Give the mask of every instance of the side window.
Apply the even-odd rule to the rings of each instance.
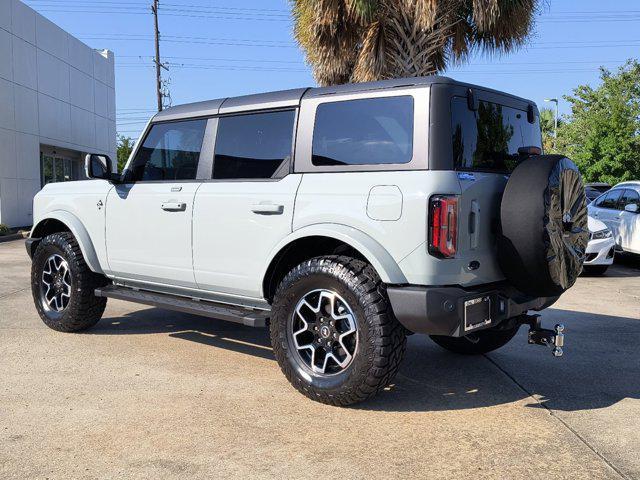
[[[133,162],[132,173],[134,181],[150,181],[165,180],[170,181],[195,179],[207,121],[206,119],[164,123],[160,123],[153,125]]]
[[[219,119],[216,141],[213,174],[213,179],[267,179],[275,176],[290,164],[292,151],[295,115],[295,110],[287,111],[260,113],[223,117]]]
[[[611,209],[616,209],[619,200],[622,194],[622,190],[612,190],[608,192],[605,196],[600,199],[596,205],[597,207]]]
[[[414,113],[413,96],[398,96],[324,103],[317,107],[313,137],[312,162],[315,166],[402,164],[410,162],[413,156],[413,135]]]
[[[640,210],[640,195],[634,190],[626,189],[620,199],[618,207],[620,210],[624,210],[625,206],[631,204],[636,204]]]

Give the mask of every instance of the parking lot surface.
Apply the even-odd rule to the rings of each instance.
[[[266,331],[112,300],[101,323],[84,334],[61,334],[44,327],[33,306],[29,284],[29,262],[22,240],[0,244],[0,479],[209,478],[431,478],[528,478],[640,478],[640,266],[634,258],[612,267],[605,277],[579,278],[577,285],[542,315],[545,325],[566,324],[565,357],[556,360],[545,348],[526,345],[526,328],[505,348],[485,356],[464,357],[445,352],[424,336],[410,336],[405,361],[393,385],[369,402],[345,409],[316,404],[296,392],[287,382],[273,358]]]

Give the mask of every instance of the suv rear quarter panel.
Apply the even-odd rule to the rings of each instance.
[[[460,185],[454,172],[416,170],[412,171],[318,173],[304,175],[297,194],[293,225],[293,231],[312,225],[321,224],[339,224],[354,228],[368,235],[382,246],[399,266],[409,283],[425,284],[425,271],[440,272],[446,261],[428,255],[426,243],[427,235],[427,208],[429,197],[436,193],[460,194]],[[385,207],[377,212],[389,212],[386,219],[372,214],[372,202]],[[452,268],[456,273],[460,270],[449,261],[448,269]],[[401,192],[400,205],[396,205],[399,197],[396,191]],[[413,258],[408,262],[402,262],[409,257]],[[437,276],[441,283],[443,277]]]

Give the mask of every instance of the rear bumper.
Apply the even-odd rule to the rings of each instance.
[[[446,287],[404,286],[388,286],[387,291],[395,316],[405,328],[415,333],[460,337],[472,332],[494,327],[503,321],[523,314],[530,310],[542,310],[555,302],[558,297],[533,298],[525,296],[512,287],[504,284],[495,284],[468,288],[453,286]],[[490,315],[484,323],[472,322],[467,318],[465,322],[465,301],[481,299],[490,303]]]

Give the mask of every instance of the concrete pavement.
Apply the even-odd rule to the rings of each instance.
[[[346,410],[311,402],[291,388],[274,361],[265,331],[111,300],[104,318],[95,328],[84,334],[61,334],[45,328],[33,307],[29,286],[29,263],[22,241],[0,244],[0,479],[131,478],[528,478],[640,478],[640,272],[634,264],[615,267],[603,278],[584,278],[542,317],[548,325],[561,321],[568,327],[565,357],[555,360],[546,349],[526,345],[524,328],[508,346],[485,357],[460,357],[444,351],[422,336],[410,336],[407,355],[394,385],[373,400]]]

